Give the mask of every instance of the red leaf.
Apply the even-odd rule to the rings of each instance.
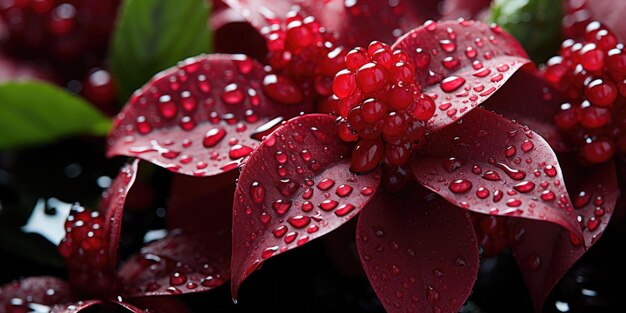
[[[429,14],[433,12],[434,1],[421,1],[419,5],[407,0],[393,1],[366,0],[352,1],[335,0],[317,1],[313,0],[297,1],[271,1],[265,0],[257,1],[225,0],[231,7],[240,13],[262,33],[268,33],[263,30],[277,20],[281,21],[286,19],[289,11],[294,7],[299,7],[304,16],[313,16],[323,27],[334,35],[337,44],[349,46],[367,46],[373,39],[389,43],[397,39],[400,35],[422,23]]]
[[[230,244],[232,196],[234,192],[234,175],[228,174],[223,181],[223,175],[210,178],[199,178],[176,175],[173,181],[170,203],[168,207],[168,226],[171,230],[167,237],[152,243],[143,248],[140,253],[131,258],[120,268],[120,274],[128,296],[166,295],[207,291],[221,285],[229,279],[230,251]]]
[[[584,191],[584,197],[574,195],[574,203],[580,206],[573,212],[580,218],[585,242],[584,246],[576,239],[571,238],[568,231],[553,224],[521,219],[512,221],[510,229],[510,235],[513,252],[524,278],[537,312],[541,311],[545,300],[555,285],[567,271],[599,238],[608,224],[616,204],[619,193],[615,166],[613,162],[585,169],[578,166],[568,167],[565,173],[569,186],[575,186],[579,188],[574,190]]]
[[[522,47],[514,38],[499,27],[472,21],[444,21],[442,22],[427,22],[422,26],[404,35],[393,45],[393,49],[404,49],[416,63],[416,81],[423,86],[423,91],[434,99],[438,108],[429,123],[433,130],[438,130],[454,122],[490,97],[499,88],[522,66],[531,62]]]
[[[457,206],[481,213],[497,215],[521,217],[552,222],[567,228],[580,238],[581,234],[572,205],[566,190],[558,160],[549,145],[538,135],[525,127],[482,109],[477,109],[462,120],[429,136],[430,144],[425,147],[422,154],[416,156],[411,163],[412,171],[419,182]]]
[[[423,191],[421,187],[417,190],[405,190],[402,194],[396,195],[380,192],[360,215],[357,228],[357,245],[364,269],[373,287],[387,312],[458,312],[461,307],[469,296],[477,276],[479,261],[477,241],[469,215],[435,195]]]
[[[561,104],[567,101],[544,80],[534,68],[524,68],[516,73],[495,95],[483,103],[484,107],[499,113],[512,120],[515,120],[529,127],[542,136],[556,152],[561,152],[569,151],[569,144],[555,124],[554,117],[559,110]]]
[[[117,118],[109,138],[108,156],[125,155],[141,158],[172,171],[188,175],[209,176],[235,169],[248,154],[258,145],[263,127],[278,117],[288,118],[308,110],[309,104],[287,105],[277,104],[265,97],[261,87],[266,74],[260,64],[242,55],[210,55],[192,58],[155,76],[148,84],[134,94]]]
[[[136,178],[138,168],[139,160],[136,159],[122,167],[118,175],[106,191],[103,193],[99,208],[100,214],[105,217],[104,233],[108,235],[109,240],[108,245],[108,259],[111,270],[115,271],[117,267],[118,257],[118,250],[121,232],[123,214],[126,197]]]
[[[241,172],[234,199],[233,214],[233,241],[231,270],[232,274],[232,294],[236,299],[238,289],[243,280],[262,264],[264,260],[302,245],[337,228],[352,218],[365,206],[379,186],[381,173],[377,170],[365,175],[356,175],[349,171],[350,163],[349,158],[352,146],[338,139],[335,119],[327,115],[316,114],[294,118],[270,135],[251,156]]]
[[[66,235],[59,247],[59,251],[65,258],[68,269],[69,280],[74,288],[81,294],[102,297],[115,293],[118,286],[115,274],[118,260],[118,251],[124,206],[127,194],[134,182],[139,161],[137,159],[133,162],[125,165],[107,190],[103,194],[99,212],[92,212],[79,206],[74,207],[66,222]]]
[[[71,287],[67,282],[57,278],[56,277],[31,277],[10,283],[0,287],[0,313],[13,312],[22,308],[26,312],[30,311],[30,307],[52,306],[70,303],[75,300]]]

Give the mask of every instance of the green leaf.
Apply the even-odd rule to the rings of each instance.
[[[537,63],[545,62],[550,57],[558,52],[559,47],[561,40],[561,21],[563,17],[562,5],[562,1],[548,0],[495,0],[492,4],[489,20],[498,24],[507,31],[517,38],[527,51],[530,57]]]
[[[135,90],[143,85],[153,76],[160,71],[175,65],[177,61],[203,53],[209,52],[211,40],[211,34],[208,26],[209,14],[209,0],[186,0],[182,1],[168,0],[126,0],[123,5],[116,29],[113,36],[110,54],[112,63],[112,69],[121,90],[122,96],[127,97]]]
[[[0,84],[0,149],[16,148],[25,146],[51,142],[70,135],[85,134],[103,136],[107,134],[111,126],[111,121],[82,99],[55,86],[41,82],[13,82],[11,83]]]

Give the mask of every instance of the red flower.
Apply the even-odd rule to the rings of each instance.
[[[547,100],[543,90],[548,87],[529,66],[505,85],[517,70],[530,62],[519,44],[498,26],[469,21],[427,22],[401,37],[374,61],[378,48],[368,52],[368,59],[351,69],[346,46],[363,45],[375,39],[387,41],[416,26],[420,16],[402,6],[378,1],[303,1],[295,11],[289,3],[273,1],[226,1],[239,11],[267,38],[268,66],[241,55],[197,56],[161,73],[134,94],[118,117],[109,139],[108,154],[138,157],[187,176],[212,176],[242,168],[234,195],[231,272],[234,298],[241,283],[267,259],[300,246],[339,227],[359,213],[357,241],[362,264],[379,298],[389,312],[457,311],[469,295],[478,272],[478,243],[468,211],[510,218],[509,239],[538,311],[550,290],[568,268],[598,239],[609,220],[617,198],[615,170],[612,162],[572,174],[567,157],[559,159],[548,143],[558,142],[559,133],[544,118],[551,115],[526,115],[546,108],[534,106]],[[423,123],[424,134],[414,137],[400,125],[387,132],[374,131],[386,113]],[[411,71],[385,76],[396,63],[386,65],[384,53],[395,52]],[[432,98],[436,107],[434,114],[407,113],[407,108],[422,108],[414,100]],[[402,87],[399,81],[411,84],[404,107],[391,90]],[[526,126],[477,106],[482,105],[536,127],[546,140]],[[408,144],[410,149],[388,152],[382,153],[384,146]],[[350,117],[350,112],[369,106],[372,114]],[[566,186],[582,192],[571,200]],[[337,75],[333,89],[332,76],[344,67],[351,71]],[[362,138],[355,147],[351,134]],[[369,105],[374,101],[385,102],[386,106]],[[215,199],[232,199],[227,193]],[[363,117],[365,128],[356,126]],[[221,224],[207,219],[211,226]],[[351,166],[362,174],[350,172]]]

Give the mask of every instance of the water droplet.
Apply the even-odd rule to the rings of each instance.
[[[343,184],[336,188],[336,193],[338,196],[343,197],[347,196],[351,193],[353,189],[350,185]]]
[[[338,216],[341,217],[345,216],[354,210],[355,208],[353,205],[349,204],[343,204],[337,208],[334,213]]]
[[[330,211],[334,209],[338,206],[338,202],[334,200],[328,199],[323,201],[322,201],[319,206],[322,210],[326,211]]]
[[[556,197],[556,196],[553,191],[548,190],[544,190],[541,194],[541,196],[540,196],[543,201],[553,201]]]
[[[266,192],[265,188],[258,182],[256,182],[256,181],[252,183],[250,190],[250,195],[252,199],[255,203],[259,203],[263,202],[265,198]]]
[[[310,222],[310,217],[302,215],[295,215],[297,216],[292,216],[288,218],[288,223],[294,227],[297,228],[303,228],[307,226]]]
[[[282,225],[272,231],[272,233],[276,238],[280,238],[284,236],[286,233],[288,229],[286,226]]]
[[[472,183],[469,181],[464,179],[460,179],[452,182],[449,186],[449,188],[452,192],[457,193],[463,193],[469,191],[472,187]]]
[[[272,207],[279,215],[282,215],[286,213],[290,208],[292,204],[292,202],[288,200],[277,200],[273,202]]]
[[[491,192],[487,189],[483,187],[480,187],[476,192],[476,196],[481,199],[485,199],[485,198],[489,197],[490,193]]]
[[[222,141],[226,134],[226,131],[222,128],[214,128],[206,132],[203,140],[203,144],[206,148],[210,148],[215,146],[220,142]]]
[[[253,151],[253,149],[247,146],[237,144],[237,145],[232,146],[229,152],[229,156],[232,160],[236,160],[247,156]]]
[[[323,191],[326,191],[330,189],[335,183],[335,181],[327,178],[322,180],[317,184],[317,188],[318,188]]]
[[[601,222],[601,219],[594,216],[588,220],[587,225],[588,230],[593,232],[594,231],[598,228]]]
[[[531,191],[535,188],[535,183],[534,183],[530,181],[524,181],[515,185],[513,188],[519,192],[523,193],[527,193]]]
[[[440,83],[440,85],[441,89],[445,92],[451,92],[456,90],[462,86],[465,82],[465,79],[455,76],[450,76],[446,78]]]
[[[521,180],[525,178],[526,177],[526,173],[525,172],[520,170],[514,169],[503,163],[497,163],[496,165],[502,170],[511,178],[515,180]]]
[[[277,252],[279,247],[277,246],[271,246],[273,247],[269,247],[264,250],[261,255],[262,257],[262,258],[266,259],[271,257]]]
[[[494,181],[498,181],[501,179],[498,173],[493,171],[486,171],[481,177],[487,180]]]
[[[544,172],[547,176],[551,177],[555,177],[557,175],[557,171],[555,167],[551,165],[549,165],[544,168]]]
[[[169,282],[171,286],[179,286],[183,284],[187,281],[187,279],[186,275],[182,273],[177,272],[171,275],[170,274]]]
[[[245,94],[241,88],[235,83],[232,83],[225,86],[221,96],[223,101],[228,104],[232,105],[241,103],[245,97]]]
[[[516,154],[516,150],[515,146],[507,146],[505,150],[505,156],[509,158],[514,156]]]
[[[457,46],[456,47],[456,43],[452,41],[447,39],[444,39],[439,41],[439,44],[443,51],[450,53],[455,51]]]

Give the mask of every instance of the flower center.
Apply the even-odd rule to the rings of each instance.
[[[423,145],[426,132],[426,123],[435,113],[435,103],[430,97],[422,93],[421,86],[415,82],[415,64],[403,50],[391,50],[389,45],[374,40],[367,49],[359,47],[349,51],[345,58],[345,68],[337,73],[333,85],[333,91],[336,97],[340,99],[336,110],[341,115],[339,135],[345,142],[357,141],[352,157],[351,169],[356,172],[368,172],[381,163],[394,167],[402,166],[408,161],[411,153]]]

